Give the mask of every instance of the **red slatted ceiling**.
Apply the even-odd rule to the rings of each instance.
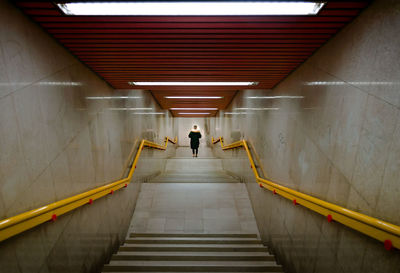
[[[259,85],[250,88],[265,89],[273,88],[328,40],[355,17],[368,5],[370,1],[329,1],[317,16],[94,16],[64,16],[51,1],[15,1],[17,5],[28,15],[83,62],[116,89],[133,89],[127,81],[258,81]],[[164,109],[180,107],[199,107],[225,109],[241,86],[200,86],[146,86]],[[223,96],[222,100],[165,99],[165,96],[180,96]],[[174,116],[179,116],[178,112],[195,112],[197,111],[171,111]],[[209,112],[214,116],[217,111],[203,111],[196,112]]]

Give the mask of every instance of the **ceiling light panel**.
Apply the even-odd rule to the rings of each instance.
[[[129,82],[130,85],[141,86],[249,86],[256,85],[259,83],[257,82]]]
[[[302,99],[305,97],[303,96],[251,96],[246,98],[250,99]]]
[[[234,2],[222,1],[210,2],[75,2],[59,3],[58,6],[66,15],[89,15],[116,16],[120,15],[141,16],[160,16],[187,15],[191,16],[214,15],[306,15],[316,15],[325,3],[321,2],[294,2],[258,1],[253,2],[247,1],[236,1]]]
[[[208,112],[202,112],[192,113],[186,112],[177,113],[180,115],[207,115],[211,113]]]
[[[218,108],[170,108],[170,110],[200,110],[198,111],[203,110],[218,110]]]
[[[221,99],[225,97],[221,96],[164,96],[164,98],[169,99]]]

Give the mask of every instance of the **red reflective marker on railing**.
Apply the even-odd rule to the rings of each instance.
[[[125,189],[128,185],[126,184],[124,185]]]
[[[327,217],[328,222],[332,222],[333,219],[332,215],[328,214]]]
[[[263,185],[261,184],[259,184],[260,188],[263,188]]]
[[[276,194],[277,194],[276,190],[274,188],[273,193]]]
[[[384,246],[386,250],[390,251],[393,247],[393,245],[391,241],[392,240],[385,240],[384,242]]]
[[[112,190],[111,189],[110,194],[114,194],[114,190]]]
[[[88,204],[92,204],[93,203],[93,199],[89,199]]]
[[[294,206],[295,205],[297,205],[298,204],[295,198],[293,201]]]
[[[57,220],[57,215],[55,214],[53,214],[51,218],[51,221],[54,222]]]

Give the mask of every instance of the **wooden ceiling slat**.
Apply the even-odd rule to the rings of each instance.
[[[273,58],[278,58],[297,57],[301,58],[308,57],[309,53],[307,52],[279,52],[279,53],[271,51],[265,52],[204,52],[200,51],[196,52],[195,51],[189,52],[170,52],[166,53],[162,52],[152,52],[151,54],[139,52],[92,52],[88,51],[80,52],[76,50],[72,52],[79,57],[98,58],[120,58],[126,55],[126,58],[141,59],[185,59],[189,58],[194,59],[206,59],[211,58],[215,59],[222,58],[236,59]]]
[[[194,68],[223,67],[232,67],[232,66],[241,68],[244,67],[278,67],[294,65],[300,63],[300,61],[296,61],[288,62],[290,61],[282,62],[260,62],[248,63],[250,62],[242,63],[227,62],[225,63],[202,63],[200,64],[195,62],[189,63],[174,63],[176,62],[170,64],[166,63],[160,63],[156,61],[153,63],[108,63],[94,62],[86,61],[86,63],[92,67],[105,67],[109,68],[116,67],[123,67],[127,68],[131,67],[150,68],[159,68],[180,67],[191,68],[196,69]]]
[[[342,28],[346,23],[251,23],[181,23],[168,23],[160,22],[158,23],[39,23],[45,28],[66,28],[70,29],[73,28],[80,29],[80,28],[103,29],[176,29],[236,29],[240,28],[251,29],[255,28],[272,29],[313,28],[311,29],[320,28],[325,29],[334,28]]]
[[[359,9],[346,9],[348,10],[342,9],[323,9],[325,10],[321,10],[319,14],[321,16],[357,16],[360,11]]]
[[[143,58],[138,57],[122,58],[94,56],[87,56],[85,57],[79,56],[79,58],[87,63],[101,63],[105,64],[110,63],[116,63],[145,64],[186,64],[203,64],[216,63],[214,64],[225,63],[241,64],[246,63],[279,63],[287,61],[295,62],[296,61],[302,60],[305,58],[302,56],[288,56],[284,57],[278,56],[269,56],[262,58],[255,57],[251,57],[237,58],[240,59],[245,59],[243,60],[237,60],[230,58],[223,58],[217,59],[208,57],[204,58],[187,57],[183,58],[176,58],[167,56],[165,57]]]
[[[215,73],[216,70],[219,73],[235,73],[246,74],[250,71],[252,71],[254,76],[258,73],[268,73],[273,72],[277,70],[286,72],[291,70],[298,65],[291,65],[293,66],[288,66],[265,68],[224,68],[214,67],[197,69],[193,69],[177,67],[172,67],[167,69],[161,68],[149,68],[145,69],[139,68],[126,68],[122,67],[120,68],[96,67],[92,67],[92,69],[98,72],[105,72],[109,74],[114,73],[121,75],[119,71],[122,69],[127,73],[134,73],[137,75],[146,75],[154,73],[158,73],[161,75],[169,75],[172,73],[180,74],[179,72],[184,71],[184,74],[205,74],[207,75]]]
[[[278,33],[272,34],[193,34],[133,34],[135,33],[127,34],[87,34],[54,34],[54,37],[61,40],[62,39],[222,39],[279,39],[327,39],[332,36],[328,34],[283,34]]]
[[[69,48],[72,52],[76,51],[81,52],[133,52],[164,52],[164,54],[168,54],[171,52],[175,53],[182,52],[191,52],[194,54],[199,51],[216,53],[223,52],[247,52],[251,51],[247,48],[199,48],[170,48],[111,48],[83,47],[81,48],[77,47],[75,48]],[[275,53],[277,54],[283,52],[308,52],[308,53],[312,52],[317,48],[309,47],[301,47],[303,48],[295,47],[289,47],[285,48],[279,47],[272,48],[250,48],[253,53],[257,52],[266,53]]]
[[[234,43],[237,44],[251,44],[255,43],[264,44],[264,43],[273,44],[281,43],[286,44],[319,44],[324,43],[327,39],[254,39],[256,38],[248,39],[203,39],[198,39],[60,39],[59,41],[64,44],[70,45],[75,44],[116,44],[121,45],[125,44],[129,45],[134,44],[218,44]]]
[[[29,15],[35,16],[39,15],[42,16],[60,16],[62,15],[61,12],[55,9],[27,9],[26,11],[25,9],[25,13]]]
[[[291,44],[284,44],[280,43],[276,44],[267,44],[269,43],[261,44],[222,44],[218,43],[210,44],[186,43],[176,44],[154,44],[150,43],[146,44],[84,44],[86,43],[79,44],[75,44],[65,43],[64,45],[70,48],[109,48],[113,49],[126,48],[134,49],[139,48],[147,49],[154,48],[161,49],[165,48],[166,49],[170,48],[175,49],[186,48],[190,47],[191,49],[196,48],[201,48],[201,50],[205,49],[222,48],[226,49],[231,48],[248,48],[246,49],[255,48],[311,48],[318,48],[322,43],[298,44],[293,43]]]
[[[193,66],[130,66],[116,65],[112,66],[102,65],[94,65],[90,67],[98,71],[102,70],[106,71],[117,72],[122,69],[126,71],[134,71],[138,70],[145,71],[152,71],[175,70],[173,71],[180,70],[193,70],[197,71],[212,70],[235,71],[240,71],[261,70],[266,71],[280,69],[291,68],[296,67],[299,63],[290,63],[292,64],[274,65],[261,65],[257,66],[251,65],[245,65],[232,67],[232,65],[204,65],[199,67]]]
[[[280,34],[287,34],[285,33],[294,34],[335,34],[338,30],[338,28],[286,28],[277,29],[265,28],[252,29],[248,28],[232,29],[224,29],[214,28],[206,29],[202,28],[196,29],[188,29],[184,28],[176,29],[164,29],[160,28],[144,29],[127,29],[121,28],[106,29],[84,28],[49,28],[45,29],[51,34],[72,33],[90,33],[105,34],[109,33],[116,34],[120,33],[125,34],[131,34],[129,33],[138,34],[152,34],[150,33],[160,34],[227,34],[231,33],[236,34],[271,34],[275,33]]]
[[[325,9],[359,9],[357,10],[365,8],[368,4],[368,2],[364,1],[341,1],[337,2],[331,1],[332,2],[328,2],[324,8]]]
[[[166,23],[224,23],[228,22],[235,23],[244,23],[255,22],[259,23],[264,22],[274,23],[278,22],[289,23],[320,23],[329,22],[342,23],[352,20],[352,16],[319,16],[315,17],[305,16],[232,16],[95,16],[62,16],[64,17],[56,16],[34,16],[33,19],[38,22],[46,23],[50,22],[61,23],[155,23],[159,22]]]

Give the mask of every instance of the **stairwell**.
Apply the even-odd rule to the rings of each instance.
[[[275,258],[260,241],[258,231],[248,195],[245,185],[241,183],[223,170],[221,160],[210,156],[210,151],[206,151],[206,156],[197,158],[185,155],[186,150],[181,149],[178,157],[168,159],[165,172],[142,185],[126,241],[103,268],[103,272],[260,272],[283,272],[282,267],[276,263]]]

